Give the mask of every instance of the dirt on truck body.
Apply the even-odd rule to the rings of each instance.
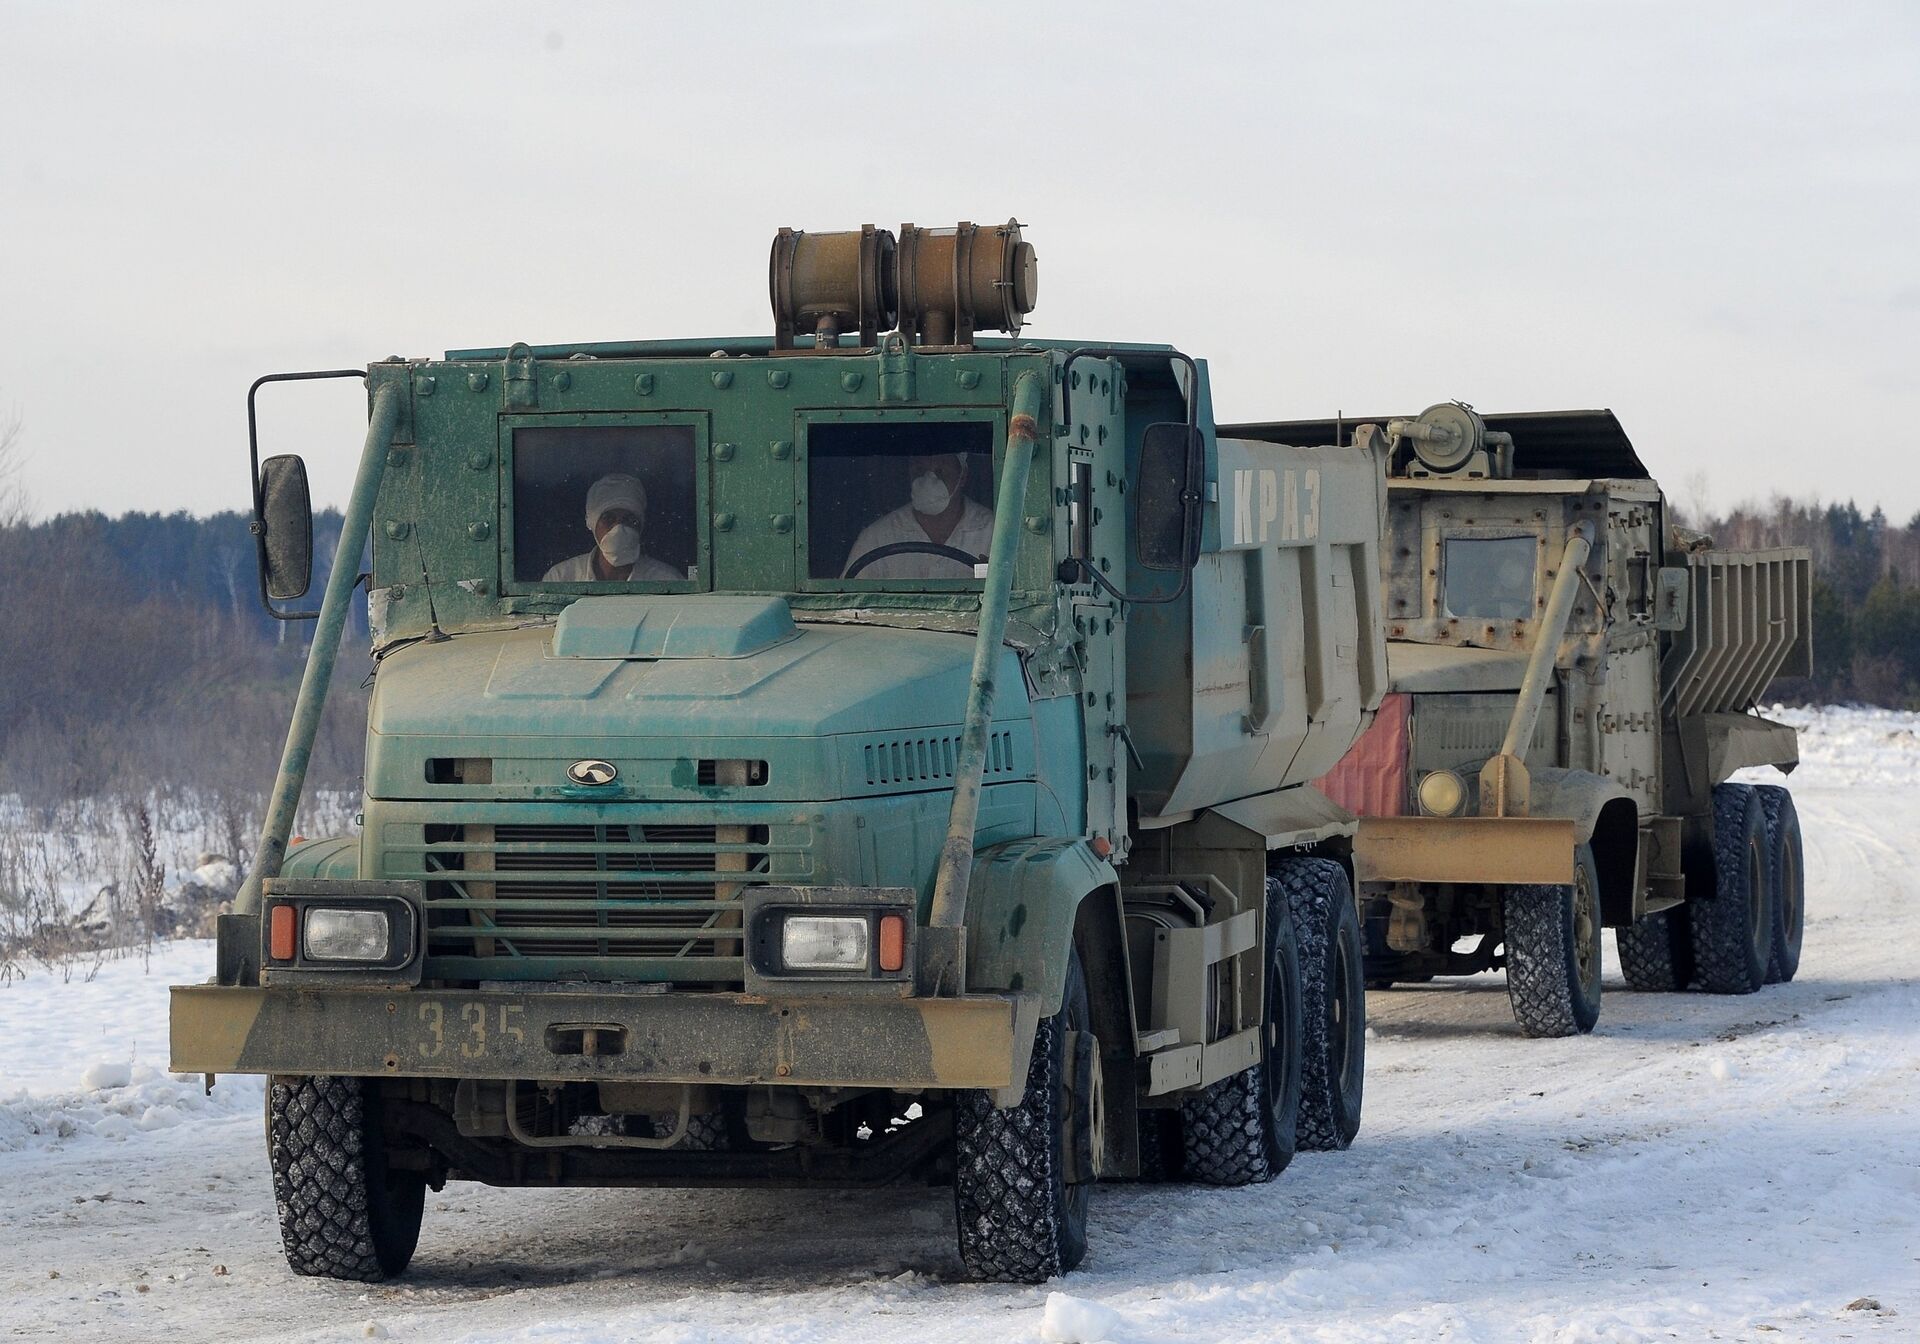
[[[1287,448],[1215,432],[1206,366],[1169,347],[1022,340],[1036,266],[1018,225],[778,234],[770,257],[774,336],[495,348],[309,375],[365,379],[370,425],[263,836],[235,914],[222,919],[214,981],[173,989],[173,1067],[271,1075],[267,1140],[287,1257],[296,1272],[371,1280],[401,1272],[414,1252],[426,1190],[456,1179],[506,1185],[951,1184],[964,1267],[981,1278],[1040,1281],[1080,1262],[1092,1187],[1110,1178],[1242,1184],[1274,1178],[1299,1147],[1344,1148],[1360,1125],[1364,1055],[1363,936],[1350,881],[1355,816],[1313,788],[1369,724],[1388,677],[1377,582],[1386,504],[1384,460],[1369,447]],[[288,848],[306,762],[366,536],[375,670],[359,831]],[[253,449],[263,595],[280,615],[307,590],[311,531],[303,465]]]
[[[1390,457],[1390,508],[1381,579],[1391,690],[1370,730],[1320,787],[1363,817],[1354,850],[1368,933],[1367,977],[1373,987],[1504,968],[1515,1017],[1529,1035],[1554,1036],[1590,1031],[1600,1013],[1602,928],[1614,929],[1623,972],[1633,989],[1747,993],[1796,973],[1804,916],[1800,833],[1791,797],[1783,787],[1729,782],[1743,767],[1797,764],[1795,733],[1753,711],[1772,678],[1811,672],[1810,557],[1805,549],[1727,551],[1671,525],[1665,498],[1610,411],[1482,415],[1453,402],[1412,417],[1363,422],[1350,436]],[[1342,442],[1355,422],[1306,421],[1237,426],[1223,432],[1274,442]]]

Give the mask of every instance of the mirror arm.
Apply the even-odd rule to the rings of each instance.
[[[281,621],[313,620],[320,616],[320,610],[288,611],[276,606],[268,592],[263,486],[261,481],[257,421],[257,392],[268,383],[308,381],[354,377],[365,380],[367,373],[363,368],[269,374],[254,380],[248,391],[247,408],[252,511],[249,530],[255,542],[259,595],[263,607],[272,618]]]
[[[357,558],[366,541],[393,437],[401,416],[401,390],[389,381],[377,388],[370,407],[368,429],[333,564],[323,595],[319,625],[314,632],[279,768],[249,872],[235,898],[235,914],[259,913],[265,881],[279,876],[331,680],[352,594],[359,577]]]

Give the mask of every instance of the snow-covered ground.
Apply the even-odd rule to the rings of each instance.
[[[592,1341],[1055,1340],[1547,1341],[1920,1339],[1920,775],[1920,716],[1846,710],[1779,711],[1805,729],[1805,764],[1792,780],[1808,843],[1809,926],[1799,979],[1745,999],[1627,993],[1610,959],[1603,1020],[1593,1037],[1536,1043],[1516,1035],[1499,977],[1373,994],[1365,1128],[1350,1153],[1301,1156],[1277,1184],[1240,1191],[1111,1187],[1098,1191],[1087,1265],[1063,1283],[1032,1289],[958,1283],[946,1192],[506,1192],[459,1185],[432,1197],[415,1269],[401,1283],[371,1289],[292,1277],[280,1259],[261,1135],[259,1080],[224,1078],[212,1094],[165,1072],[165,984],[206,975],[208,944],[164,944],[152,959],[110,962],[88,983],[37,973],[0,991],[0,1331],[28,1339]]]

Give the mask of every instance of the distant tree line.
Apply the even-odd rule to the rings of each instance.
[[[1890,522],[1879,507],[1864,515],[1855,503],[1823,504],[1776,498],[1766,505],[1742,505],[1722,514],[1707,512],[1679,518],[1680,523],[1711,535],[1716,547],[1739,548],[1792,545],[1810,547],[1813,559],[1813,627],[1814,675],[1809,679],[1776,682],[1771,693],[1777,697],[1824,702],[1857,702],[1896,708],[1920,708],[1920,513],[1903,525]]]
[[[239,799],[265,793],[278,758],[313,625],[273,621],[260,607],[252,537],[244,514],[67,514],[36,522],[0,492],[0,791],[51,802],[109,792],[178,788],[210,790]],[[1773,686],[1774,697],[1920,708],[1920,515],[1903,526],[1851,503],[1824,505],[1778,499],[1767,505],[1677,517],[1724,547],[1809,545],[1814,555],[1814,676]],[[320,787],[355,788],[363,749],[367,636],[364,603],[357,599],[310,777]],[[305,606],[316,606],[342,522],[331,510],[315,519],[316,576]]]
[[[243,514],[67,514],[35,522],[19,507],[0,513],[0,791],[45,804],[110,792],[195,789],[231,796],[262,794],[271,785],[313,624],[275,622],[260,606],[252,536]],[[367,639],[364,602],[359,602],[311,768],[312,782],[321,787],[352,787],[361,772]],[[342,525],[337,512],[315,517],[316,575],[308,605],[315,605]]]

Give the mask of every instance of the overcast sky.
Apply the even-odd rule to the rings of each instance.
[[[1881,504],[1903,522],[1920,504],[1920,4],[1337,4],[1300,16],[1282,6],[554,5],[95,6],[3,2],[0,36],[0,411],[22,422],[27,484],[38,511],[243,507],[246,387],[254,375],[480,344],[766,333],[766,248],[776,229],[1024,220],[1041,262],[1033,335],[1173,342],[1211,362],[1218,409],[1226,419],[1402,412],[1458,397],[1489,411],[1611,406],[1669,488],[1722,505],[1779,491]],[[266,424],[269,449],[306,452],[322,499],[343,496],[365,411],[345,384],[280,395]]]

